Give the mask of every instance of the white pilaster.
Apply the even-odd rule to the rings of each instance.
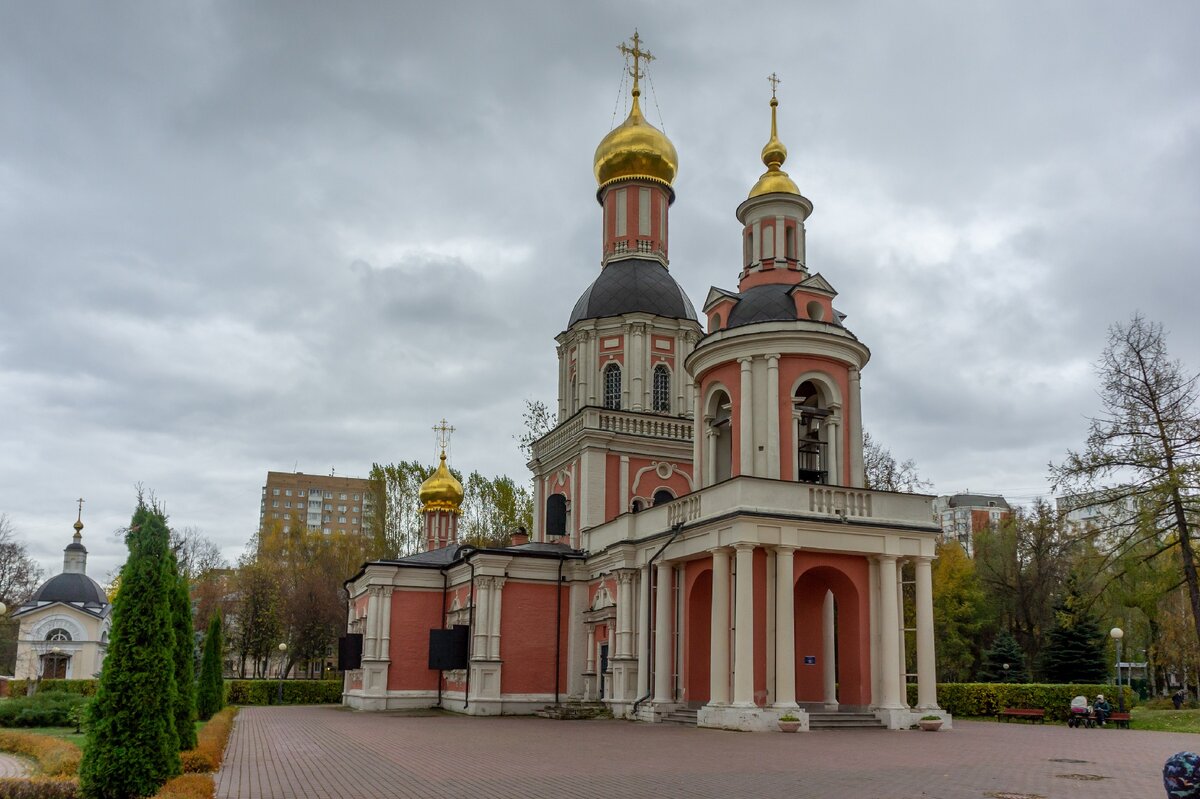
[[[630,511],[630,504],[629,455],[621,455],[619,462],[619,500],[620,502],[619,513],[624,513]]]
[[[752,359],[747,357],[738,359],[740,367],[739,428],[739,448],[740,474],[744,476],[754,476],[753,458],[754,454],[753,418]]]
[[[472,654],[472,659],[488,659],[489,639],[488,628],[490,616],[490,604],[489,600],[490,588],[490,577],[477,577],[475,588],[475,605],[472,622],[473,641]]]
[[[502,607],[502,597],[505,578],[501,577],[491,577],[492,587],[490,593],[489,602],[490,619],[488,627],[489,636],[488,657],[494,660],[500,660]]]
[[[657,565],[655,631],[654,686],[654,703],[659,704],[673,703],[673,693],[671,689],[672,665],[672,619],[673,565],[660,561]]]
[[[366,635],[364,642],[363,660],[376,660],[378,649],[379,603],[378,589],[373,586],[367,589],[368,593]]]
[[[754,666],[753,603],[753,565],[754,545],[750,543],[739,543],[735,545],[736,551],[736,579],[734,685],[733,705],[740,707],[754,707]]]
[[[586,668],[586,654],[587,640],[585,629],[591,626],[585,624],[583,615],[587,607],[587,584],[581,581],[574,581],[570,583],[569,596],[568,643],[567,651],[568,667],[567,689],[570,696],[581,697],[584,691],[583,673]]]
[[[921,557],[915,561],[916,579],[916,624],[917,630],[918,708],[924,710],[937,709],[935,643],[931,559],[927,557]]]
[[[639,597],[637,625],[638,631],[638,698],[648,696],[650,689],[650,627],[646,620],[651,601],[650,594],[651,574],[649,566],[645,566],[640,570],[639,585]]]
[[[775,707],[789,709],[797,707],[796,696],[795,632],[794,623],[794,548],[780,545],[776,550],[776,587],[775,595],[776,617],[775,673],[776,677]]]
[[[378,659],[390,661],[390,622],[393,590],[391,586],[380,587],[380,602],[381,607],[380,622],[381,626],[380,635],[380,647],[377,655]]]
[[[596,669],[596,652],[595,629],[595,625],[587,625],[587,652],[586,671],[589,673],[594,673]]]
[[[864,487],[863,433],[861,406],[861,374],[857,368],[850,368],[849,373],[849,411],[851,486],[859,488]]]
[[[831,485],[845,485],[845,479],[841,470],[841,460],[839,456],[842,450],[842,446],[840,426],[837,420],[830,418],[826,423],[828,443],[827,450],[827,482]]]
[[[705,432],[705,425],[702,415],[698,411],[693,414],[693,478],[696,489],[706,485],[701,478],[701,467],[704,462],[702,458],[702,449]],[[693,383],[690,387],[689,391],[693,400],[693,407],[698,409],[700,404],[699,394],[700,390],[698,383]],[[682,378],[682,374],[678,374],[677,379]]]
[[[710,633],[710,705],[725,705],[729,703],[730,673],[730,555],[727,549],[712,549],[713,563],[713,576]]]
[[[899,617],[897,606],[897,582],[896,555],[879,555],[878,560],[880,607],[879,619],[880,635],[880,684],[881,694],[877,706],[886,709],[900,709],[904,707],[900,699],[899,660]]]
[[[879,631],[879,569],[877,559],[868,557],[868,583],[870,659],[871,703],[876,706],[881,700],[879,657],[880,640]]]
[[[617,585],[617,634],[615,646],[615,658],[629,658],[633,656],[632,647],[632,607],[633,597],[632,584],[633,572],[626,570],[621,570],[616,573]]]
[[[823,604],[822,626],[823,638],[823,661],[822,665],[823,677],[824,701],[826,710],[836,710],[838,706],[836,687],[837,680],[836,667],[836,653],[835,600],[832,590],[827,590]]]
[[[772,354],[767,356],[767,425],[766,444],[767,450],[766,477],[776,479],[780,478],[780,409],[778,355]],[[776,228],[782,237],[782,222]]]

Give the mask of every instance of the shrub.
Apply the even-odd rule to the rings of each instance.
[[[34,759],[42,773],[47,776],[72,776],[77,773],[81,757],[81,752],[78,746],[70,742],[49,736],[31,733],[0,730],[0,751],[7,751]]]
[[[78,784],[74,779],[56,778],[38,778],[30,779],[8,778],[0,780],[0,799],[80,799],[81,795]]]
[[[63,692],[83,695],[89,697],[95,694],[99,681],[95,679],[42,679],[38,686],[38,692]],[[10,695],[15,698],[26,695],[31,680],[10,680]]]
[[[176,691],[173,704],[178,750],[190,750],[196,746],[195,731],[195,722],[197,718],[194,664],[194,648],[193,627],[187,577],[180,573],[176,558],[171,554],[168,559],[170,612],[173,631],[173,656]]]
[[[72,712],[87,702],[87,698],[79,694],[59,691],[40,691],[32,696],[17,696],[0,703],[0,727],[60,727],[75,726],[75,721]]]
[[[210,718],[224,706],[224,682],[222,672],[222,656],[223,646],[220,612],[213,614],[205,637],[201,667],[198,682],[196,700],[199,718],[206,720]]]
[[[169,781],[154,795],[153,799],[211,799],[215,790],[213,778],[206,774],[184,774]]]
[[[219,769],[232,727],[233,719],[237,712],[237,707],[229,707],[216,714],[199,730],[197,748],[180,753],[183,771],[189,773],[215,772]]]
[[[991,716],[1006,707],[1044,709],[1048,720],[1065,721],[1069,714],[1070,700],[1080,694],[1091,699],[1100,693],[1115,696],[1116,688],[1108,685],[1054,684],[949,683],[937,685],[939,705],[952,715],[973,716]],[[907,687],[909,704],[915,707],[917,699],[916,685],[910,683]],[[1133,707],[1136,696],[1128,687],[1124,687],[1127,708]]]
[[[342,703],[343,681],[339,680],[283,680],[283,704],[338,704]],[[269,705],[278,703],[279,680],[233,680],[227,681],[228,689],[227,702],[236,705]]]

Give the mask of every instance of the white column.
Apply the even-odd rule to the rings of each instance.
[[[381,616],[380,647],[378,655],[379,660],[390,660],[390,621],[393,589],[390,585],[380,589],[381,593],[380,602],[382,611]]]
[[[824,701],[827,710],[837,709],[838,704],[836,686],[837,677],[836,670],[836,640],[835,617],[835,600],[831,589],[824,597],[822,626],[823,638],[823,661],[822,665],[823,675]]]
[[[729,703],[730,673],[730,556],[728,549],[712,549],[713,563],[713,576],[710,633],[710,705],[725,705]]]
[[[905,707],[900,701],[899,662],[899,615],[897,611],[897,601],[896,556],[892,555],[878,555],[879,569],[880,617],[879,621],[880,639],[880,685],[881,695],[877,705],[884,708],[897,709]]]
[[[632,572],[623,570],[616,573],[618,594],[617,603],[617,634],[615,648],[615,657],[627,658],[632,656],[632,631],[631,627],[632,615]]]
[[[849,408],[850,451],[849,458],[851,474],[851,486],[860,488],[864,486],[863,435],[863,430],[861,408],[861,378],[860,371],[852,367],[849,371],[849,396],[848,400]]]
[[[766,559],[764,594],[765,600],[765,638],[764,642],[765,654],[765,703],[769,705],[775,703],[776,677],[776,626],[779,620],[776,605],[776,560],[777,556],[774,548],[767,547],[765,551]]]
[[[367,589],[368,593],[366,628],[366,633],[363,658],[367,660],[373,660],[377,657],[378,647],[378,636],[379,598],[377,588],[373,586]]]
[[[489,657],[496,660],[500,660],[500,650],[501,642],[500,638],[502,613],[502,595],[505,578],[499,577],[492,577],[493,587],[489,601],[490,607],[491,622],[489,626]]]
[[[489,598],[491,578],[487,577],[480,577],[476,579],[475,596],[475,606],[472,619],[474,644],[472,650],[472,657],[476,659],[488,659],[489,639],[488,630],[490,615],[490,605]]]
[[[753,564],[754,545],[750,543],[735,544],[736,554],[736,567],[734,685],[733,706],[754,707],[754,695]]]
[[[827,484],[840,486],[845,484],[845,479],[841,471],[839,454],[842,447],[838,420],[830,419],[826,423],[828,443],[827,450]]]
[[[584,681],[582,675],[586,668],[587,654],[585,650],[587,643],[585,630],[584,613],[587,607],[587,583],[580,581],[571,581],[569,591],[569,608],[567,658],[568,671],[567,684],[568,695],[577,697],[582,696],[584,689]]]
[[[660,561],[657,566],[654,675],[654,703],[669,703],[673,701],[671,688],[672,666],[672,625],[671,610],[673,566]]]
[[[705,431],[705,426],[702,414],[698,410],[692,414],[693,422],[693,478],[696,490],[705,485],[701,478],[702,453]],[[690,391],[694,402],[693,407],[699,408],[699,395],[700,389],[698,384],[691,384]],[[682,380],[682,374],[677,374],[676,379]]]
[[[879,704],[881,700],[879,658],[880,639],[879,634],[879,567],[875,558],[868,558],[869,627],[870,645],[871,702],[874,706]]]
[[[627,513],[630,509],[630,504],[629,455],[621,455],[619,462],[619,498],[620,506],[618,510],[619,513]]]
[[[739,428],[739,439],[740,475],[754,475],[753,458],[754,453],[753,444],[753,421],[752,359],[747,357],[738,359],[740,366]]]
[[[704,477],[702,487],[713,485],[716,481],[715,474],[717,431],[709,426],[709,418],[705,417],[703,421],[704,425],[703,433],[705,442],[705,447],[703,461],[703,471]]]
[[[596,658],[595,625],[588,625],[587,630],[587,648],[586,671],[594,674],[596,665]]]
[[[935,644],[931,560],[927,556],[916,559],[916,622],[917,632],[918,708],[927,710],[937,708]]]
[[[900,683],[900,701],[903,706],[908,707],[907,694],[907,652],[906,621],[903,585],[903,559],[898,559],[896,565],[896,588],[898,623],[898,659],[897,666]]]
[[[796,681],[794,607],[794,548],[785,546],[776,547],[776,590],[775,595],[776,617],[776,644],[775,651],[776,663],[775,674],[776,678],[775,707],[796,708]]]
[[[778,368],[779,356],[775,354],[767,355],[767,439],[766,446],[767,460],[765,477],[777,479],[780,477],[780,418],[779,373]],[[783,225],[779,224],[776,228],[782,236]]]
[[[640,570],[639,584],[639,597],[637,627],[638,631],[638,698],[649,696],[650,686],[650,629],[647,616],[650,605],[650,592],[651,574],[650,569],[647,565]]]

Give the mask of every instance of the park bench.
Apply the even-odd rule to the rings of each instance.
[[[1005,721],[1012,719],[1026,719],[1032,722],[1044,722],[1045,713],[1045,709],[1015,708],[1005,708],[997,713],[997,719]]]
[[[1131,725],[1131,714],[1128,712],[1111,712],[1107,718],[1107,722],[1116,724],[1120,728],[1130,729]]]

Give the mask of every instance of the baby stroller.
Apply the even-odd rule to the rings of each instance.
[[[1084,727],[1091,728],[1095,727],[1095,717],[1091,707],[1089,705],[1085,696],[1080,695],[1073,698],[1070,704],[1068,719],[1067,723],[1069,727],[1074,728]]]

